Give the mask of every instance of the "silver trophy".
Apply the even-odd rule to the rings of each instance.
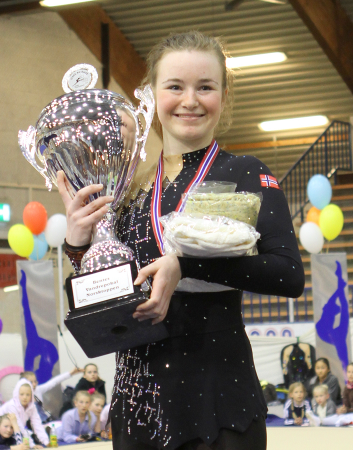
[[[65,320],[66,325],[89,357],[94,357],[166,337],[164,328],[136,322],[131,316],[138,304],[146,300],[146,288],[132,285],[138,273],[132,250],[118,240],[114,232],[115,220],[129,190],[139,158],[145,159],[145,144],[154,114],[154,101],[152,89],[148,86],[142,91],[136,88],[135,97],[141,101],[137,109],[119,94],[106,90],[91,89],[97,80],[96,70],[90,65],[78,65],[66,73],[63,80],[64,95],[55,99],[42,110],[35,127],[30,126],[26,132],[19,131],[19,143],[26,160],[45,178],[48,189],[57,184],[56,177],[57,171],[63,170],[68,180],[70,193],[73,198],[78,190],[88,185],[102,183],[102,192],[91,196],[90,202],[100,195],[112,195],[114,198],[105,217],[94,227],[91,247],[83,258],[79,275],[67,279],[66,284],[70,310]]]

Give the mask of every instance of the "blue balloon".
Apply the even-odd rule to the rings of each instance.
[[[36,261],[42,259],[45,255],[48,250],[48,244],[45,238],[45,233],[43,232],[37,236],[33,234],[34,242],[34,247],[32,252],[29,257],[31,260],[35,260]]]
[[[313,206],[321,210],[330,203],[332,195],[332,188],[330,183],[327,177],[321,174],[317,174],[310,178],[307,187],[307,193],[309,200]]]

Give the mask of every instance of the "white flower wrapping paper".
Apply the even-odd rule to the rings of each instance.
[[[256,231],[254,227],[243,222],[237,221],[224,216],[211,216],[173,212],[160,218],[164,231],[163,237],[165,253],[175,253],[179,256],[212,257],[226,257],[243,256],[256,245],[256,241],[260,238],[260,234]]]

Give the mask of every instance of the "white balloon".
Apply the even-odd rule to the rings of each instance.
[[[310,222],[306,222],[300,227],[299,234],[299,239],[303,247],[310,253],[316,254],[320,252],[324,244],[324,237],[320,228],[316,223]]]
[[[45,237],[48,244],[52,247],[58,247],[62,245],[64,241],[66,234],[67,225],[66,216],[62,214],[55,214],[49,218],[45,230]]]

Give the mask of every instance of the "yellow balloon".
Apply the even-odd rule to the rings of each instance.
[[[339,235],[342,230],[344,223],[344,217],[341,209],[337,205],[333,204],[329,204],[321,210],[321,213],[319,219],[319,225],[324,237],[329,241],[333,240]]]
[[[28,257],[32,253],[34,246],[34,240],[32,232],[24,225],[20,224],[15,224],[9,229],[8,236],[8,241],[11,248],[16,254],[22,257]]]

